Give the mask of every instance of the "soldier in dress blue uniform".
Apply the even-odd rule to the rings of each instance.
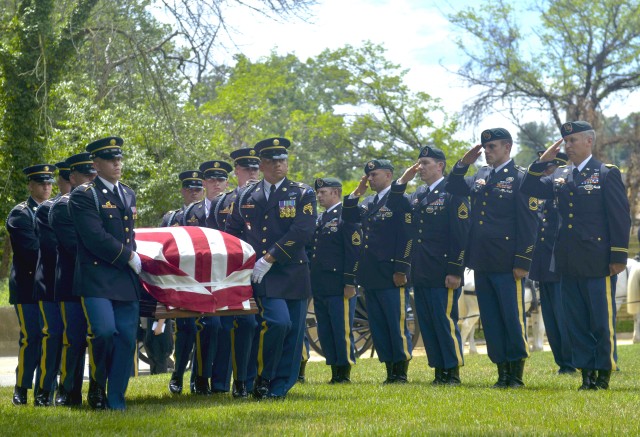
[[[163,217],[160,227],[180,226],[182,224],[184,212],[192,204],[203,200],[203,195],[204,191],[203,184],[203,174],[198,170],[187,170],[179,174],[179,179],[181,182],[181,193],[183,200],[183,206],[179,209],[168,211]]]
[[[255,355],[252,363],[250,359],[253,342],[258,327],[255,315],[221,316],[222,334],[230,339],[230,351],[234,383],[232,393],[235,398],[246,398],[250,390],[257,370],[255,364]],[[208,223],[212,228],[225,231],[227,220],[231,212],[233,203],[248,183],[254,183],[258,181],[260,160],[253,148],[242,148],[231,152],[230,156],[233,160],[235,173],[238,185],[235,189],[218,197],[212,203]],[[220,355],[227,354],[222,350]]]
[[[12,400],[14,405],[23,405],[27,403],[27,390],[32,388],[34,374],[40,357],[41,334],[39,322],[39,308],[33,292],[34,288],[34,281],[39,249],[39,241],[35,232],[35,213],[39,204],[45,201],[50,197],[52,188],[54,165],[50,164],[40,164],[25,168],[23,172],[28,180],[29,198],[14,207],[7,218],[6,225],[9,235],[13,251],[13,256],[9,280],[10,304],[14,305],[20,326],[18,365],[16,372],[16,383]]]
[[[485,331],[488,353],[491,361],[497,364],[499,377],[494,387],[500,388],[525,386],[522,380],[525,360],[530,354],[527,340],[524,301],[524,280],[530,267],[535,241],[538,205],[538,198],[525,196],[520,189],[525,172],[511,160],[512,138],[508,131],[502,128],[484,130],[481,135],[481,144],[471,148],[453,168],[446,184],[446,191],[459,196],[471,196],[471,227],[468,247],[466,251],[466,265],[474,270],[476,288],[481,320]],[[481,167],[474,176],[464,178],[467,171],[484,150],[487,166]]]
[[[36,211],[35,224],[36,234],[39,240],[39,256],[35,274],[34,295],[38,302],[40,310],[40,325],[42,334],[40,366],[37,378],[37,394],[35,400],[35,406],[48,406],[52,404],[55,387],[60,364],[60,354],[62,345],[63,323],[58,302],[55,298],[54,292],[56,263],[56,251],[57,243],[55,234],[49,222],[49,215],[52,205],[63,195],[70,192],[69,169],[65,161],[54,164],[58,170],[57,184],[59,189],[59,194],[41,203]]]
[[[305,247],[311,240],[317,219],[315,192],[307,185],[287,179],[289,139],[284,138],[271,138],[258,142],[254,148],[261,158],[260,168],[265,179],[246,188],[234,203],[232,213],[227,222],[227,232],[248,242],[259,256],[252,275],[254,293],[259,309],[258,321],[261,327],[258,349],[258,373],[253,389],[253,395],[257,398],[283,398],[297,381],[299,370],[305,322],[307,299],[311,296],[308,262]]]
[[[191,317],[177,318],[175,321],[175,347],[174,351],[175,361],[175,369],[171,376],[169,383],[169,389],[172,394],[181,394],[183,389],[183,377],[188,363],[194,347],[196,336],[196,319]],[[160,227],[181,226],[184,222],[184,215],[189,206],[203,200],[204,189],[203,186],[203,174],[198,170],[189,170],[179,173],[179,179],[181,182],[181,193],[183,200],[183,206],[179,209],[167,212],[163,217]]]
[[[355,364],[356,357],[354,336],[352,331],[356,302],[356,269],[362,243],[362,233],[359,224],[342,221],[342,184],[338,179],[330,177],[316,179],[315,184],[318,202],[326,210],[318,218],[313,243],[310,267],[311,271],[311,282],[315,314],[318,324],[318,336],[327,364],[331,366],[332,374],[330,383],[350,383],[351,366]]]
[[[194,393],[199,394],[224,393],[229,391],[229,382],[231,370],[230,357],[230,339],[224,335],[220,317],[200,317],[196,321],[196,355],[192,372],[192,381],[194,385]],[[225,161],[213,160],[202,163],[199,168],[203,175],[203,183],[206,193],[205,199],[190,205],[185,212],[182,225],[189,226],[214,227],[215,217],[211,214],[212,206],[221,196],[227,187],[229,174],[232,170],[231,165]],[[211,378],[211,386],[208,385]]]
[[[55,301],[59,303],[60,311],[63,324],[63,341],[60,366],[60,381],[55,401],[56,406],[76,406],[82,404],[82,389],[85,361],[87,325],[82,306],[78,296],[73,295],[73,286],[77,249],[77,237],[74,225],[68,207],[70,193],[62,195],[52,206],[49,215],[49,223],[55,234],[57,243],[57,258],[54,289]],[[69,178],[72,190],[85,183],[93,181],[96,175],[90,153],[84,152],[72,156],[67,159],[66,163],[69,168]]]
[[[553,144],[539,159],[530,166],[523,185],[523,192],[544,199],[555,199],[560,217],[559,233],[554,250],[554,269],[562,275],[562,288],[564,308],[572,346],[573,365],[582,371],[582,390],[608,389],[611,371],[617,367],[615,362],[616,336],[615,330],[616,318],[615,291],[616,275],[626,268],[630,227],[630,214],[628,200],[619,169],[613,165],[603,164],[592,156],[592,149],[596,139],[595,132],[589,123],[582,121],[564,123],[561,128],[562,139]],[[548,162],[556,158],[563,140],[571,165],[559,167],[552,175],[544,176],[543,172]]]
[[[546,200],[542,199],[539,201],[538,216],[538,225],[537,238],[528,279],[538,282],[543,320],[548,341],[556,362],[559,367],[558,374],[565,374],[575,373],[576,370],[572,362],[572,349],[563,308],[563,298],[561,290],[561,275],[551,267],[553,249],[558,233],[558,212],[553,199]],[[549,175],[554,173],[559,166],[566,166],[568,159],[567,154],[559,153],[553,160],[548,162],[544,174]],[[544,150],[538,152],[538,156],[542,156]]]
[[[77,235],[77,255],[73,289],[74,295],[80,296],[88,326],[88,341],[90,364],[90,383],[87,401],[93,409],[109,409],[123,410],[125,406],[125,393],[133,367],[137,329],[139,322],[139,303],[141,288],[138,275],[141,270],[141,259],[135,251],[134,224],[137,218],[136,199],[134,191],[119,181],[122,169],[122,139],[118,137],[108,137],[90,143],[85,150],[91,154],[97,173],[95,181],[78,186],[71,194],[68,205]]]
[[[355,191],[344,199],[342,216],[345,222],[362,222],[363,240],[357,273],[357,283],[365,289],[366,302],[371,332],[375,348],[381,362],[385,363],[387,374],[386,383],[407,383],[407,373],[409,362],[412,357],[412,342],[406,319],[406,310],[409,294],[406,288],[410,271],[411,249],[411,212],[408,200],[404,197],[403,190],[392,190],[393,166],[387,159],[375,159],[366,163],[364,169],[365,173]],[[376,195],[367,197],[358,205],[358,199],[366,192],[367,182]]]
[[[412,273],[416,311],[428,358],[429,366],[435,369],[434,385],[446,384],[451,385],[460,385],[459,367],[464,364],[461,336],[458,326],[458,300],[462,291],[461,286],[464,275],[464,255],[470,226],[468,197],[455,195],[446,192],[444,172],[446,167],[446,157],[443,151],[434,147],[425,146],[420,151],[417,163],[408,169],[392,188],[405,189],[407,183],[419,173],[424,184],[408,197],[413,213],[412,221],[417,231],[413,237]]]

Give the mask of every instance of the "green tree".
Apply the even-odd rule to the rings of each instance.
[[[517,142],[519,150],[514,160],[521,166],[527,166],[532,162],[538,158],[537,151],[546,149],[553,141],[558,136],[554,126],[542,123],[533,122],[529,122],[520,126],[517,136]]]
[[[604,104],[614,96],[627,96],[630,92],[640,89],[640,2],[636,0],[541,0],[532,8],[532,12],[517,10],[513,3],[505,0],[490,0],[464,9],[450,16],[450,21],[463,32],[456,42],[467,57],[467,61],[457,73],[471,85],[481,87],[481,92],[464,111],[473,119],[477,119],[496,105],[506,104],[515,115],[526,109],[549,111],[556,126],[560,127],[565,120],[588,120],[599,132],[601,128],[601,112]],[[532,21],[532,14],[538,14],[540,24],[532,28],[526,24]]]

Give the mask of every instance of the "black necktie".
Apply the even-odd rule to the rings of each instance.
[[[274,186],[273,183],[270,187],[269,196],[270,199],[271,197],[271,195],[272,197],[276,190],[275,184]]]
[[[578,178],[579,172],[578,168],[576,166],[573,170],[573,179],[576,180]]]
[[[115,197],[122,202],[122,199],[120,195],[119,194],[119,190],[117,185],[114,185],[113,192]]]
[[[427,188],[426,190],[418,195],[418,203],[421,203],[423,199],[427,197],[430,192],[430,188]]]
[[[496,173],[495,169],[492,169],[489,175],[489,177],[487,183],[489,183],[494,177]]]
[[[376,206],[378,204],[379,200],[379,196],[377,193],[374,197],[374,206]]]

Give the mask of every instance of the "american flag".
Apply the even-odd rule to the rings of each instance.
[[[256,256],[252,247],[243,241],[226,233],[207,228],[187,226],[183,227],[144,228],[136,229],[136,237],[137,251],[142,261],[142,271],[140,275],[145,290],[157,300],[170,308],[179,308],[199,312],[213,312],[221,310],[249,309],[249,299],[253,294],[250,279]]]

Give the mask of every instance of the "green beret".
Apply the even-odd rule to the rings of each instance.
[[[572,122],[568,122],[563,124],[561,128],[561,134],[563,138],[567,136],[575,133],[593,130],[593,128],[588,122],[584,121],[576,121]]]
[[[392,164],[389,160],[385,159],[374,159],[366,163],[364,168],[365,174],[369,174],[371,171],[379,169],[385,169],[389,170],[393,173],[394,168]]]
[[[438,160],[446,161],[446,159],[445,155],[443,151],[437,148],[428,146],[424,146],[421,150],[418,158],[422,158],[429,157]]]
[[[512,141],[512,138],[510,134],[506,129],[502,128],[494,128],[485,130],[481,134],[481,144],[483,145],[486,143],[497,140],[505,140]]]
[[[342,184],[340,180],[336,178],[330,177],[326,177],[324,178],[317,178],[315,181],[315,189],[317,190],[320,188],[326,187],[335,188],[341,188]]]

